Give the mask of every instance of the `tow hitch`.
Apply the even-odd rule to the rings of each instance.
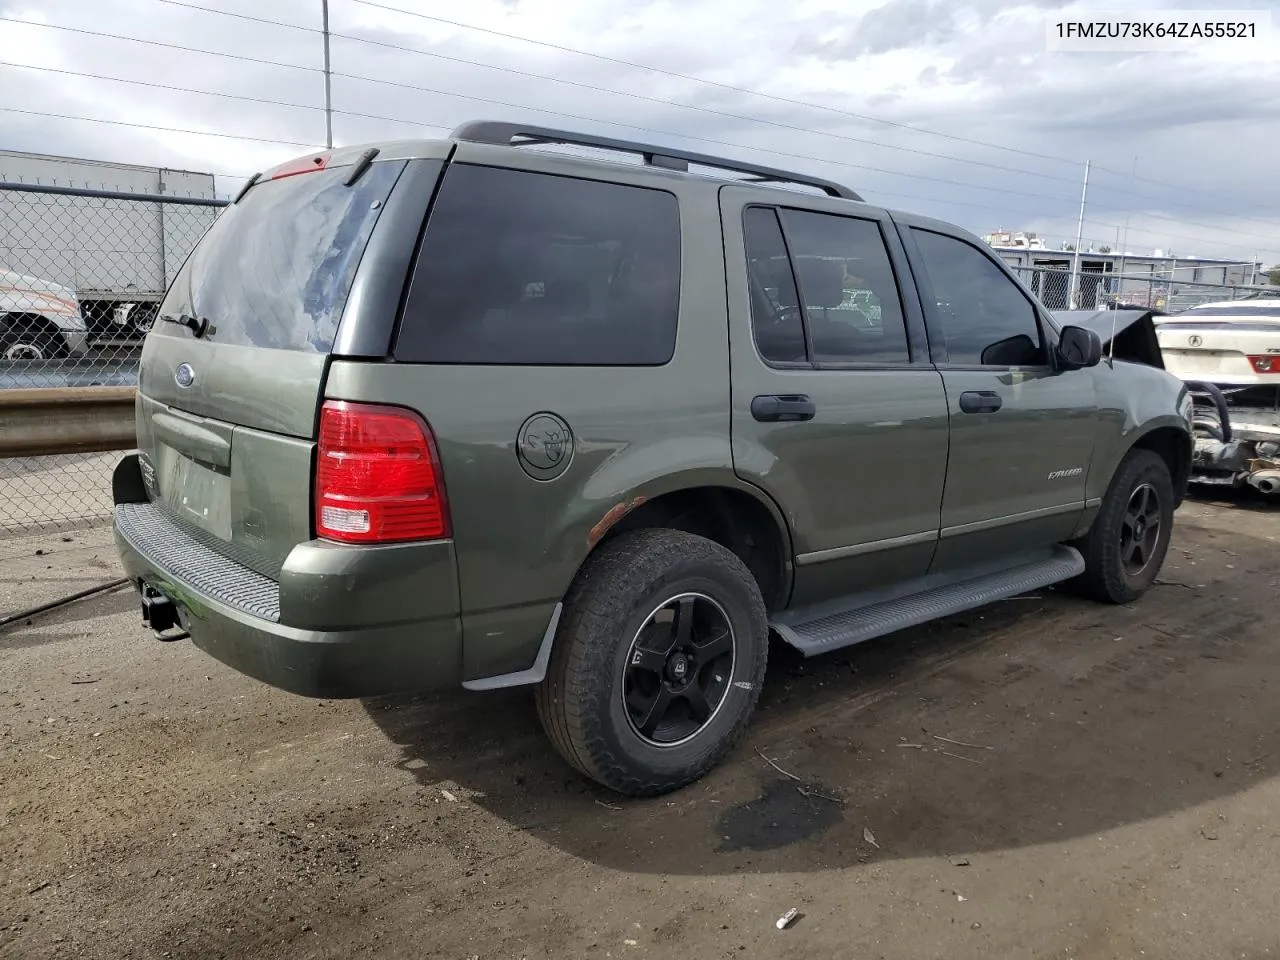
[[[182,640],[190,636],[182,627],[177,608],[174,602],[153,586],[144,582],[140,585],[142,622],[152,630],[157,639],[167,642]]]

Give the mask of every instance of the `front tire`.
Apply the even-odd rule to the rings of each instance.
[[[4,328],[0,319],[0,359],[16,363],[43,362],[63,356],[66,352],[66,345],[60,333],[35,324],[18,322]]]
[[[1077,545],[1086,560],[1086,569],[1078,583],[1087,595],[1101,602],[1116,604],[1130,603],[1142,596],[1154,582],[1165,560],[1171,536],[1174,510],[1174,489],[1168,465],[1159,455],[1147,450],[1133,450],[1122,460],[1089,532]]]
[[[537,707],[543,727],[559,753],[580,772],[615,791],[632,796],[657,796],[694,782],[718,764],[743,731],[758,699],[768,653],[768,626],[764,602],[752,574],[737,556],[711,540],[672,529],[645,529],[623,534],[591,556],[569,592],[546,677],[537,690]]]

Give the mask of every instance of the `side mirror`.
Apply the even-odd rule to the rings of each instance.
[[[1057,356],[1063,368],[1071,370],[1096,366],[1100,362],[1102,355],[1102,342],[1098,334],[1085,328],[1076,326],[1065,326],[1061,331],[1057,349]]]

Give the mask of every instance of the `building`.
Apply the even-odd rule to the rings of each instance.
[[[984,241],[993,246],[998,247],[1025,250],[1049,250],[1044,240],[1038,237],[1037,233],[1020,232],[1016,233],[999,229],[994,232],[985,236]]]
[[[1173,256],[1159,249],[1150,254],[1081,251],[1079,260],[1080,280],[1077,306],[1083,309],[1102,308],[1116,302],[1172,311],[1184,309],[1196,303],[1232,298],[1232,288],[1267,284],[1262,263],[1190,256]],[[1073,251],[1048,249],[1035,234],[1012,234],[999,230],[984,238],[1009,266],[1013,267],[1049,309],[1066,309],[1069,304],[1070,277],[1075,255]]]

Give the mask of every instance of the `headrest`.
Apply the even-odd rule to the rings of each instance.
[[[843,302],[845,295],[843,284],[843,267],[836,261],[805,258],[797,260],[796,265],[804,298],[808,306],[832,308],[837,307]]]
[[[568,279],[556,279],[547,284],[544,295],[544,302],[546,306],[567,312],[582,312],[587,310],[590,304],[590,296],[587,286],[580,281]]]

